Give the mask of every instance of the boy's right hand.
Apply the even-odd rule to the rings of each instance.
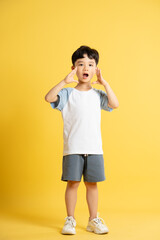
[[[77,71],[77,67],[74,68],[76,69],[74,69],[65,77],[64,82],[67,84],[74,82],[77,82],[78,84],[78,81],[74,80],[73,76],[75,75]]]

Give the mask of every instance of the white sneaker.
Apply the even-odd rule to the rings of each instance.
[[[66,221],[63,228],[61,233],[64,234],[76,234],[75,225],[76,227],[76,220],[71,216],[67,216],[65,219]]]
[[[93,219],[90,221],[88,221],[87,231],[93,232],[97,234],[102,234],[107,233],[109,232],[108,228],[105,224],[104,220],[103,219],[98,217],[98,215],[97,213],[97,217]]]

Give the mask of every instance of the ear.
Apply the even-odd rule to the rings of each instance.
[[[73,66],[71,67],[72,71],[75,67]]]

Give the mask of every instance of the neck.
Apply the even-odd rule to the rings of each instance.
[[[88,90],[92,88],[91,84],[89,83],[78,83],[76,87],[75,88],[83,90]]]

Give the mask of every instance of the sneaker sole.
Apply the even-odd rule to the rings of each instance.
[[[93,232],[97,234],[106,234],[110,232],[108,231],[102,232],[94,231],[91,227],[87,226],[86,230],[90,232]]]
[[[69,232],[62,232],[64,231],[60,232],[65,235],[75,235],[77,233],[75,232],[71,232],[67,231]]]

